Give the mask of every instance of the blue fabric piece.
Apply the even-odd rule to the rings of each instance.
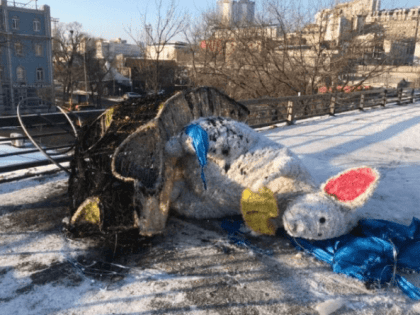
[[[404,246],[401,249],[398,256],[398,264],[401,269],[409,269],[418,272],[420,272],[420,242],[418,239],[417,241],[413,241],[409,242]]]
[[[283,229],[282,234],[287,237],[298,250],[302,250],[331,265],[334,272],[342,273],[368,283],[394,283],[409,297],[416,300],[420,300],[420,289],[413,285],[403,277],[397,274],[396,271],[413,271],[420,272],[420,220],[414,217],[409,227],[392,222],[383,220],[361,220],[356,228],[349,234],[331,239],[319,241],[313,241],[289,236]],[[242,220],[239,219],[235,221],[227,220],[222,220],[222,228],[228,232],[232,241],[239,245],[237,235],[240,235],[240,241],[246,245],[249,243],[239,230]]]
[[[344,241],[340,240],[337,244],[337,248],[334,254],[334,259],[332,265],[334,272],[346,274],[362,281],[373,282],[379,280],[380,283],[390,282],[393,274],[394,260],[394,249],[392,244],[382,239],[375,237],[369,237],[367,238],[350,238]]]
[[[398,271],[420,271],[420,220],[414,217],[409,227],[384,220],[361,220],[356,228],[349,234],[334,239],[319,241],[311,241],[299,238],[294,238],[284,233],[298,249],[303,250],[328,263],[332,266],[334,272],[342,273],[366,282],[377,282],[383,284],[394,280],[398,287],[412,299],[420,300],[420,289],[414,286],[403,277],[394,273]]]
[[[229,241],[238,246],[248,248],[257,253],[265,255],[274,255],[272,250],[263,249],[251,244],[246,238],[245,234],[239,231],[240,228],[243,223],[244,222],[240,219],[231,220],[227,219],[223,219],[221,225],[224,230],[228,232]]]
[[[395,277],[396,283],[397,281],[397,286],[407,295],[412,299],[416,300],[420,300],[420,290],[408,281],[403,277],[397,274]]]
[[[204,189],[206,189],[206,183],[204,173],[204,167],[207,163],[207,155],[209,147],[209,143],[208,136],[207,132],[198,125],[194,124],[190,124],[186,129],[185,133],[192,138],[194,148],[200,164],[201,166],[201,177],[204,185]]]

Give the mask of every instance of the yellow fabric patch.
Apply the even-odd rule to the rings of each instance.
[[[273,192],[269,189],[265,187],[260,188],[258,193],[254,193],[248,188],[243,191],[241,201],[241,211],[245,222],[249,228],[256,232],[269,235],[275,235],[276,231],[276,226],[269,220],[278,217],[278,212],[277,203]]]
[[[110,125],[111,124],[114,112],[114,108],[111,108],[107,110],[105,114],[106,115],[105,122],[105,126],[107,129]]]
[[[94,224],[98,224],[100,221],[100,212],[99,208],[98,203],[94,202],[92,202],[85,206],[85,214],[84,219],[89,222]]]
[[[72,220],[72,224],[81,219],[87,222],[94,224],[100,224],[100,219],[99,198],[97,197],[91,197],[86,200],[79,208],[73,216]]]

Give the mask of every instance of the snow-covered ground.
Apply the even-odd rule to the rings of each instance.
[[[37,151],[37,152],[26,154],[22,154],[5,157],[0,157],[0,166],[6,166],[16,164],[32,162],[37,161],[46,160],[46,158],[41,152]],[[11,153],[15,153],[27,151],[37,149],[27,138],[25,141],[25,147],[19,148],[12,146],[10,141],[1,141],[5,138],[0,136],[0,155]],[[62,157],[66,155],[55,155],[54,158]],[[55,151],[47,151],[47,153],[55,153]],[[44,149],[46,148],[43,146],[41,147]]]
[[[420,314],[420,303],[409,299],[396,288],[389,287],[368,291],[361,282],[332,272],[331,267],[304,254],[298,253],[283,239],[264,237],[252,241],[274,251],[274,256],[261,256],[248,249],[239,248],[229,243],[226,235],[216,228],[217,221],[198,222],[171,218],[168,223],[168,232],[146,252],[136,256],[136,264],[119,267],[119,272],[125,276],[119,281],[98,280],[85,271],[96,266],[91,259],[84,263],[75,261],[76,257],[90,247],[88,243],[67,240],[60,232],[42,232],[26,221],[22,210],[15,213],[6,210],[0,218],[0,313],[9,314],[314,314],[331,314],[334,308],[338,314]],[[408,225],[414,216],[420,218],[420,102],[408,105],[369,109],[338,114],[334,117],[326,116],[299,121],[293,126],[280,125],[259,130],[268,137],[288,147],[300,157],[311,173],[320,184],[333,175],[349,167],[365,165],[377,168],[381,176],[378,187],[370,200],[359,210],[362,217],[390,220]],[[30,185],[21,183],[0,185],[0,205],[16,205],[43,199],[65,189],[65,175],[61,174],[35,187],[36,179]],[[58,223],[61,219],[58,208],[39,212],[39,218],[56,217]],[[420,287],[420,275],[405,275],[414,284]],[[58,281],[47,275],[55,273]]]

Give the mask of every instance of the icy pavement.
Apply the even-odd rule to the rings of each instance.
[[[0,157],[0,166],[6,166],[16,164],[32,162],[37,161],[46,160],[46,157],[42,153],[38,151],[38,152],[10,156],[4,157]],[[19,148],[12,146],[10,141],[1,141],[5,138],[0,136],[0,155],[5,154],[19,152],[27,151],[37,149],[27,138],[24,147]],[[57,155],[53,157],[55,158],[62,157],[66,155]],[[47,153],[53,153],[56,151],[50,151]],[[42,147],[44,150],[45,148],[43,145]]]
[[[39,202],[47,199],[55,194],[53,187],[67,185],[68,175],[62,171],[53,175],[47,176],[40,175],[21,180],[0,184],[0,215],[8,211],[22,208],[29,204]],[[40,152],[23,154],[5,157],[0,158],[0,166],[5,166],[30,162],[35,161],[44,161],[48,159]],[[0,174],[0,180],[19,177],[24,175],[37,174],[48,171],[57,170],[57,166],[51,163],[50,165],[30,168]],[[3,154],[27,151],[36,149],[34,145],[27,139],[25,143],[25,147],[17,148],[11,145],[10,141],[2,141],[2,137],[0,137],[0,155]],[[69,167],[69,162],[60,163],[64,167]],[[65,156],[66,155],[55,155],[54,158]],[[50,153],[55,151],[46,151]]]
[[[0,217],[0,313],[9,314],[281,314],[289,315],[306,314],[364,314],[368,315],[391,314],[420,314],[420,302],[410,300],[396,288],[386,287],[367,290],[363,283],[332,272],[329,266],[305,254],[299,253],[282,237],[248,237],[253,246],[273,250],[273,256],[262,255],[249,248],[244,248],[231,244],[225,232],[221,229],[219,220],[185,220],[170,218],[166,234],[155,238],[146,246],[134,248],[130,255],[121,255],[113,243],[97,246],[90,240],[69,240],[60,232],[61,221],[68,211],[58,203],[65,198],[65,178],[60,175],[48,179],[40,185],[16,183],[13,190],[0,184],[0,204],[9,207]],[[287,146],[299,156],[315,178],[321,183],[331,176],[349,167],[367,165],[378,168],[381,180],[373,196],[360,211],[365,217],[386,219],[408,224],[413,216],[420,217],[419,205],[420,171],[420,104],[357,111],[299,121],[293,126],[280,126],[273,129],[265,128],[261,131],[269,137]],[[420,275],[404,275],[414,284],[420,287]],[[9,208],[30,203],[30,209],[20,207],[13,211]]]

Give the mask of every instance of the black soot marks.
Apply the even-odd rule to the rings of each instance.
[[[230,164],[228,163],[226,163],[224,167],[225,172],[227,173],[230,168]]]
[[[209,136],[209,140],[212,141],[216,142],[216,136],[214,133]]]
[[[229,128],[227,129],[228,133],[229,136],[233,135],[237,135],[237,132],[234,130]]]
[[[214,127],[216,127],[216,123],[214,119],[212,118],[208,118],[207,121]]]
[[[225,146],[222,148],[222,153],[224,156],[228,156],[229,154],[230,148]]]
[[[32,283],[14,291],[18,294],[24,294],[29,292],[34,289],[35,285],[45,285],[50,283],[54,286],[59,284],[66,286],[76,286],[80,284],[84,279],[77,273],[72,265],[68,261],[63,263],[54,263],[48,268],[38,272],[34,273],[30,276]]]

